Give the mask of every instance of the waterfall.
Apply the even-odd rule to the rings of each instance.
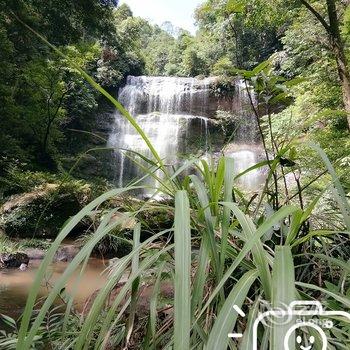
[[[153,77],[140,76],[140,77],[128,76],[126,85],[119,90],[118,99],[133,116],[148,137],[166,165],[173,166],[179,162],[179,155],[186,154],[189,143],[194,137],[198,139],[198,148],[207,147],[210,122],[206,116],[210,89],[211,78],[201,80],[193,78]],[[108,142],[110,147],[115,148],[115,181],[121,188],[133,179],[140,177],[144,174],[131,159],[134,155],[125,153],[128,150],[139,153],[148,158],[152,159],[152,155],[144,141],[131,125],[116,111],[114,126]],[[149,185],[154,185],[154,181],[149,181]],[[155,174],[160,175],[159,171]]]
[[[239,174],[258,163],[258,158],[256,150],[253,149],[246,145],[247,149],[241,148],[244,145],[240,145],[237,150],[232,152],[226,155],[234,158],[234,173]],[[254,190],[258,188],[260,184],[264,181],[264,173],[257,169],[254,169],[238,179],[237,183],[239,183],[244,189],[249,190]]]
[[[210,93],[210,85],[215,82],[216,78],[197,79],[196,78],[129,76],[125,86],[119,89],[118,99],[136,120],[147,136],[167,166],[172,167],[178,165],[186,154],[200,152],[204,155],[213,144],[209,144],[210,131],[215,129],[215,116],[218,105]],[[115,169],[115,183],[121,187],[127,185],[132,180],[140,178],[146,174],[134,161],[140,162],[144,166],[151,166],[138,157],[137,152],[147,158],[154,160],[145,142],[130,124],[119,113],[115,112],[113,128],[108,141],[109,146],[115,149],[114,157]],[[248,113],[251,117],[251,110],[246,108],[249,103],[247,93],[242,83],[237,81],[237,91],[233,99],[233,111],[241,117]],[[238,159],[236,154],[232,155],[239,164],[236,171],[243,170],[257,160],[252,158],[254,154],[243,153]],[[250,119],[237,129],[239,138],[246,140],[254,136],[248,135]],[[148,185],[152,187],[156,182],[149,178]],[[223,141],[219,130],[217,130],[218,140]],[[160,176],[160,172],[156,171],[155,175]]]
[[[253,103],[257,107],[257,101],[256,96],[251,87],[247,86],[244,80],[238,80],[236,83],[236,92],[232,100],[232,111],[238,111],[238,121],[236,129],[235,142],[227,147],[226,150],[225,155],[234,159],[234,170],[235,174],[239,174],[258,163],[260,161],[264,159],[263,150],[257,145],[258,135],[258,125],[251,104]],[[264,180],[265,176],[265,169],[254,169],[238,179],[237,183],[247,190],[256,190]]]

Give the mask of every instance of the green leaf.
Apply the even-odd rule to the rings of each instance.
[[[203,300],[203,296],[205,288],[205,284],[207,283],[208,273],[208,268],[210,259],[209,258],[209,248],[206,240],[202,240],[199,253],[199,263],[196,272],[193,287],[192,297],[191,304],[191,308],[192,318],[194,318],[196,311],[202,309]]]
[[[244,332],[242,341],[240,345],[240,349],[252,349],[253,347],[253,329],[256,318],[257,320],[259,309],[260,301],[258,298],[254,303],[254,304],[250,310],[248,315],[248,319],[246,328]]]
[[[175,283],[174,287],[175,291],[174,302],[174,350],[190,350],[191,314],[191,243],[190,212],[188,196],[186,191],[177,191],[175,198],[175,228],[174,232],[175,250]]]
[[[270,64],[270,60],[265,60],[253,69],[252,72],[253,75],[257,75],[267,68]]]
[[[238,315],[232,306],[236,305],[241,308],[251,286],[258,276],[257,270],[252,270],[244,274],[234,286],[223,305],[211,330],[205,349],[208,350],[226,350],[228,345],[229,340],[228,333],[232,332],[235,326]]]
[[[232,264],[226,271],[224,275],[220,280],[208,299],[198,316],[197,319],[202,315],[220,291],[224,286],[227,280],[229,279],[245,257],[250,251],[256,242],[272,227],[287,216],[291,214],[299,208],[291,206],[286,206],[281,208],[274,214],[263,223],[259,227],[252,238],[247,241],[235,259]],[[233,203],[223,203],[221,204],[230,206]]]
[[[222,275],[224,270],[225,264],[228,241],[229,228],[230,220],[230,209],[227,207],[223,207],[223,215],[221,223],[222,234],[221,241],[220,264],[220,276]],[[225,158],[225,165],[224,188],[224,202],[232,202],[232,195],[234,180],[234,158]]]
[[[306,235],[298,239],[294,240],[291,246],[293,248],[301,244],[310,240],[311,238],[316,237],[325,237],[334,235],[336,232],[328,230],[314,230],[316,231],[311,231]]]
[[[138,276],[139,264],[140,259],[139,254],[135,254],[132,258],[132,268],[131,273],[137,277],[135,279],[132,284],[131,293],[131,301],[129,309],[129,314],[128,321],[126,325],[126,347],[127,347],[131,337],[134,325],[136,311],[137,307],[139,287],[140,283],[140,277]],[[140,244],[141,224],[137,223],[134,228],[133,243],[133,251],[137,251]]]
[[[215,241],[214,223],[214,219],[211,214],[210,205],[206,189],[202,181],[195,175],[190,175],[191,180],[196,190],[201,207],[204,212],[205,221],[206,225],[205,235],[202,236],[208,241],[208,247],[210,247],[210,254],[212,259],[214,263],[214,266],[217,272],[219,269],[219,258]],[[206,171],[207,172],[208,168]]]
[[[18,349],[25,350],[30,348],[31,343],[37,332],[39,327],[45,316],[46,312],[64,286],[68,278],[84,259],[87,252],[89,252],[90,246],[84,247],[67,268],[63,275],[59,279],[46,299],[44,304],[41,308],[40,312],[33,323],[29,332],[28,329],[32,313],[39,291],[41,287],[41,283],[46,273],[47,268],[52,261],[55,254],[61,243],[84,217],[89,217],[95,208],[108,199],[121,194],[129,190],[136,189],[142,187],[129,187],[129,188],[118,189],[112,190],[102,195],[93,201],[67,222],[47,252],[36,274],[35,279],[30,290],[24,312],[22,318],[21,324],[18,336]],[[101,227],[101,232],[94,237],[93,240],[96,244],[103,236],[108,231]],[[116,227],[120,222],[115,222]]]
[[[333,192],[335,199],[338,203],[340,209],[342,213],[346,227],[350,232],[350,205],[347,198],[344,190],[335,171],[335,170],[328,158],[325,152],[321,149],[319,145],[314,144],[310,144],[311,148],[317,151],[327,168],[332,178],[335,189]]]
[[[3,314],[0,314],[0,320],[2,320],[6,325],[10,327],[14,330],[18,329],[17,328],[17,325],[15,320],[8,316]]]
[[[230,14],[237,13],[243,13],[245,9],[245,5],[242,1],[232,0],[228,0],[226,4],[225,9],[226,13]]]
[[[253,255],[254,263],[259,272],[259,276],[263,285],[266,298],[270,300],[271,294],[271,277],[267,255],[267,253],[264,249],[260,239],[256,240],[251,250]],[[240,210],[236,204],[232,203],[221,203],[231,209],[237,218],[241,226],[247,242],[255,237],[256,228],[250,217],[246,215]]]
[[[310,284],[301,282],[296,282],[296,286],[297,285],[301,287],[317,291],[321,292],[333,298],[344,305],[348,308],[350,308],[350,300],[349,298],[338,293],[335,293],[321,287],[319,287],[315,285]]]
[[[294,266],[292,254],[290,246],[277,246],[275,250],[275,257],[273,265],[272,282],[272,304],[273,308],[279,308],[286,309],[291,302],[296,300],[295,283]],[[289,328],[293,325],[293,318],[288,322],[283,322],[283,325],[276,322],[274,323],[271,334],[272,349],[284,349],[284,337]],[[295,349],[294,341],[290,341],[289,348],[291,350]]]

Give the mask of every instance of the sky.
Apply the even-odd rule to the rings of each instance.
[[[166,21],[171,21],[176,26],[189,30],[193,35],[196,29],[193,16],[195,8],[204,0],[121,0],[120,4],[125,3],[129,5],[134,15],[135,16],[139,16],[149,20],[155,24],[161,24]]]

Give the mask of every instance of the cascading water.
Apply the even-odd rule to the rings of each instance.
[[[198,80],[193,78],[139,77],[129,76],[126,85],[119,92],[118,99],[135,118],[140,126],[148,137],[159,154],[166,164],[175,165],[179,160],[181,154],[187,154],[189,141],[196,137],[200,148],[206,147],[208,140],[208,119],[198,113],[205,114],[209,92],[209,86],[211,79]],[[144,156],[152,159],[152,155],[144,141],[136,131],[123,117],[116,113],[114,129],[109,138],[109,145],[116,149],[115,158],[117,167],[116,180],[119,186],[123,186],[132,179],[142,175],[140,170],[123,150],[129,150],[140,153]]]
[[[251,167],[255,165],[258,161],[263,159],[262,151],[257,144],[258,136],[257,138],[258,127],[255,116],[252,109],[251,104],[257,105],[256,96],[250,87],[242,80],[238,80],[236,84],[236,93],[233,99],[233,110],[238,111],[238,119],[234,142],[226,150],[225,155],[234,158],[234,168],[235,174],[239,174]],[[239,178],[238,182],[244,189],[251,190],[256,190],[264,180],[265,174],[259,168],[251,171]]]
[[[215,82],[216,78],[198,79],[194,78],[129,76],[126,85],[119,90],[118,99],[136,120],[150,140],[164,162],[168,166],[176,166],[186,154],[200,152],[204,154],[212,144],[210,137],[210,130],[215,128],[215,115],[217,107],[210,93],[210,86]],[[133,127],[116,111],[114,126],[109,138],[109,146],[115,149],[114,157],[115,161],[115,181],[121,188],[132,180],[141,178],[145,173],[131,158],[140,162],[141,157],[137,157],[137,153],[149,159],[153,158],[145,142]],[[242,121],[247,113],[251,116],[251,110],[246,108],[249,104],[247,93],[241,82],[237,81],[237,89],[232,104],[232,110]],[[250,144],[253,137],[250,129],[257,129],[251,123],[251,118],[238,127],[238,136],[239,143],[243,140]],[[237,159],[240,164],[237,170],[244,170],[257,160],[251,157],[243,156],[239,149],[227,154]],[[151,187],[155,185],[155,181],[150,179],[147,184]],[[244,186],[250,187],[249,180]],[[155,175],[160,176],[159,170]],[[144,167],[147,164],[141,161]],[[148,193],[152,193],[151,189]]]

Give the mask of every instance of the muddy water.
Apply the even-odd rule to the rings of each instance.
[[[29,267],[26,271],[22,271],[15,269],[11,269],[0,270],[0,313],[16,318],[21,314],[25,306],[27,296],[32,285],[37,271],[41,261],[31,261]],[[82,309],[87,298],[95,291],[105,284],[107,278],[106,273],[103,273],[106,267],[102,260],[91,258],[84,273],[81,277],[75,295],[75,306],[78,310]],[[68,264],[67,262],[59,262],[53,264],[49,267],[47,276],[43,282],[38,296],[43,297],[47,295],[51,285],[61,276]],[[71,294],[78,277],[78,271],[69,281],[66,288],[67,293]]]

